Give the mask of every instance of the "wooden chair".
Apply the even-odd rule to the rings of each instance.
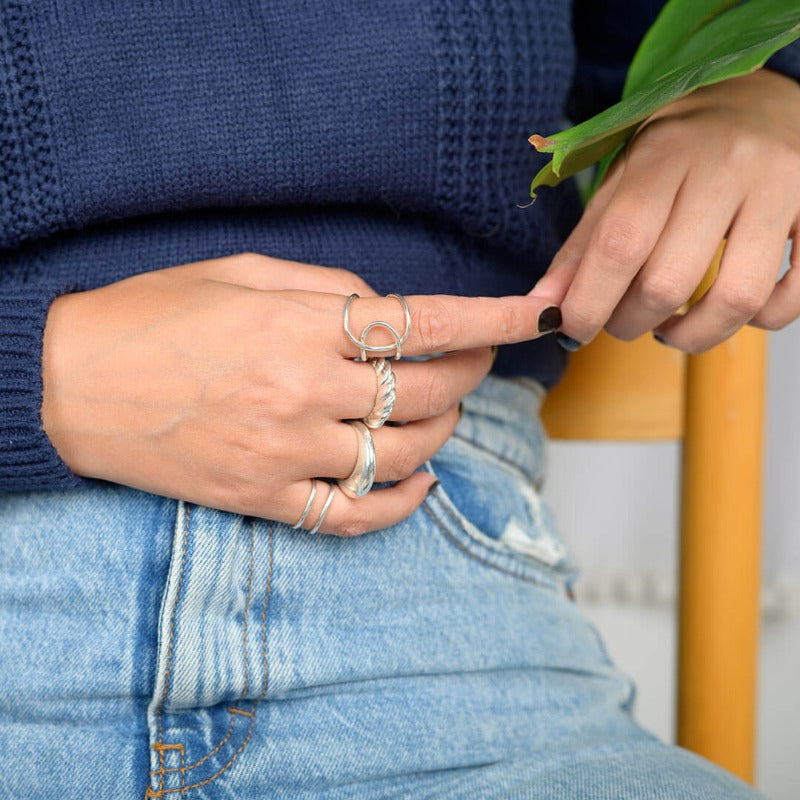
[[[677,742],[722,766],[747,781],[753,782],[760,577],[760,550],[766,334],[747,326],[729,340],[703,355],[689,356],[655,342],[649,334],[626,344],[603,333],[586,347],[573,354],[563,380],[548,394],[543,410],[544,425],[554,439],[599,439],[614,440],[683,439],[682,457],[677,712]],[[701,296],[715,276],[722,248],[696,295]]]

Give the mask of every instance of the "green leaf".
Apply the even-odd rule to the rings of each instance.
[[[657,18],[642,40],[629,68],[622,96],[624,98],[648,83],[664,74],[664,66],[682,43],[720,13],[739,2],[739,0],[674,0],[665,5]]]
[[[535,189],[542,185],[552,186],[601,160],[595,187],[612,161],[610,155],[618,153],[632,136],[639,124],[657,110],[701,87],[751,72],[764,64],[773,53],[800,37],[800,3],[796,0],[748,0],[730,8],[731,0],[670,0],[644,39],[635,57],[626,87],[627,94],[622,101],[579,125],[547,137],[534,135],[529,140],[541,152],[553,153],[553,159],[535,177],[531,186],[531,197],[536,199]]]

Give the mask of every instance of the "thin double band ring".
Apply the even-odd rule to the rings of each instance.
[[[329,488],[328,495],[315,525],[307,533],[311,535],[317,533],[322,525],[326,515],[327,514],[333,500],[336,488],[336,484],[329,483]]]
[[[352,498],[362,497],[370,490],[374,481],[376,468],[376,461],[374,443],[369,429],[360,419],[347,422],[357,434],[358,448],[355,466],[348,478],[338,480],[338,484],[343,493]]]
[[[317,492],[317,479],[312,479],[312,484],[309,496],[305,506],[301,515],[297,522],[293,525],[291,529],[297,529],[302,526],[308,516]]]
[[[389,361],[384,358],[368,359],[375,371],[377,380],[376,399],[372,410],[368,416],[362,419],[365,425],[371,429],[378,429],[385,423],[391,414],[396,400],[395,377]]]
[[[363,329],[360,338],[356,338],[349,328],[349,312],[352,301],[360,296],[356,293],[352,293],[347,299],[344,309],[344,330],[350,341],[359,348],[362,362],[367,360],[366,351],[371,351],[377,353],[388,353],[396,349],[395,360],[399,360],[401,356],[401,348],[408,338],[411,327],[410,311],[406,300],[402,295],[395,293],[387,294],[386,298],[393,297],[400,302],[403,308],[405,320],[405,329],[402,335],[390,324],[384,321],[374,321],[370,323]],[[369,332],[378,327],[386,329],[395,340],[394,344],[370,346],[366,342],[366,338]]]

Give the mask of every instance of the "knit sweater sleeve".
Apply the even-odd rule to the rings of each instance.
[[[41,413],[42,389],[42,349],[44,328],[50,304],[60,294],[71,291],[73,287],[55,282],[14,285],[0,284],[0,493],[29,490],[63,489],[90,485],[91,481],[74,474],[57,453],[42,426]]]
[[[642,38],[664,5],[664,0],[639,0],[635,4],[624,0],[575,0],[573,8],[573,32],[577,55],[577,65],[567,109],[569,118],[576,123],[588,118],[619,101],[630,62]],[[800,39],[776,53],[767,62],[766,67],[800,80]]]

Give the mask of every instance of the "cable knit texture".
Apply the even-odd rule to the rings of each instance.
[[[630,55],[661,3],[579,2],[574,33],[567,0],[329,0],[323,4],[286,0],[4,0],[0,5],[0,491],[67,488],[90,483],[69,472],[40,425],[42,336],[51,300],[66,292],[90,290],[148,270],[246,251],[354,270],[381,292],[484,294],[525,293],[541,275],[580,212],[572,184],[545,191],[536,206],[522,211],[530,180],[544,160],[527,145],[527,135],[561,129],[567,112],[577,119],[618,98]],[[530,375],[550,387],[563,371],[565,355],[550,336],[502,350],[495,369],[502,375]],[[795,50],[776,67],[800,75]],[[605,53],[590,45],[603,40]]]

